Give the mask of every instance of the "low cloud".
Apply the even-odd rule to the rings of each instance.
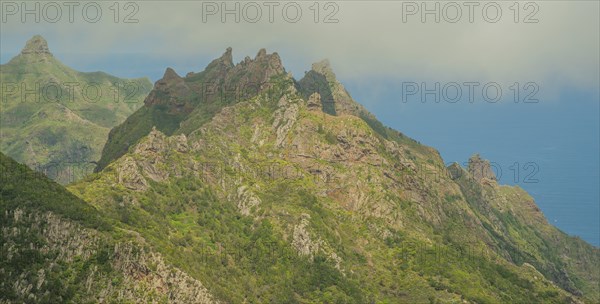
[[[202,69],[209,59],[219,56],[228,45],[234,48],[234,60],[240,61],[247,55],[253,57],[260,47],[279,52],[286,66],[297,77],[310,68],[310,63],[323,58],[330,58],[339,77],[351,81],[370,80],[380,78],[408,81],[492,81],[507,83],[532,81],[540,84],[547,94],[557,94],[561,87],[597,91],[600,80],[598,1],[549,1],[527,2],[496,2],[503,11],[497,22],[493,23],[495,7],[488,7],[486,16],[482,9],[486,2],[478,2],[470,23],[467,2],[458,2],[445,8],[448,2],[439,2],[439,23],[435,22],[435,14],[425,15],[425,22],[421,21],[423,9],[435,9],[436,2],[404,2],[381,1],[319,2],[318,8],[311,2],[297,2],[303,14],[295,24],[290,21],[295,15],[295,6],[287,5],[287,17],[282,11],[287,2],[239,2],[238,13],[227,14],[225,22],[221,20],[221,2],[159,1],[147,2],[139,1],[128,7],[120,2],[118,22],[114,22],[116,10],[107,2],[98,2],[104,15],[97,23],[85,22],[76,8],[74,22],[70,24],[65,15],[57,23],[33,22],[32,16],[23,24],[19,15],[7,15],[2,24],[2,52],[16,54],[31,35],[39,33],[48,38],[52,52],[82,54],[96,57],[113,56],[123,53],[136,53],[175,62],[189,62],[191,66],[179,74]],[[456,7],[461,7],[462,15],[455,24],[448,21],[456,17]],[[137,9],[132,18],[139,23],[124,23],[126,17]],[[269,22],[269,4],[274,8],[273,23]],[[208,9],[215,10],[215,6],[220,10],[213,14],[203,14]],[[236,2],[228,2],[226,8],[234,10]],[[261,8],[261,18],[256,15],[256,6]],[[414,14],[405,13],[415,7],[419,10]],[[528,18],[538,23],[524,23]],[[259,20],[251,24],[246,18]]]

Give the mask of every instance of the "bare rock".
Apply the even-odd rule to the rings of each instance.
[[[311,238],[309,232],[307,228],[309,225],[310,215],[306,214],[302,214],[302,217],[300,223],[294,227],[293,234],[292,246],[297,250],[300,255],[310,257],[311,259],[315,256],[313,255],[318,252],[320,247],[320,242],[314,242]]]
[[[321,97],[319,93],[317,91],[310,96],[308,100],[307,105],[309,111],[321,111],[322,109]]]
[[[173,148],[175,150],[181,153],[186,153],[189,151],[189,147],[188,143],[187,138],[184,133],[179,135],[176,135],[169,138],[169,146]]]
[[[285,94],[279,101],[278,105],[279,107],[274,113],[274,120],[272,126],[275,131],[276,135],[276,146],[280,148],[285,146],[285,140],[289,132],[298,118],[299,109],[297,102],[291,102]]]
[[[117,172],[118,178],[118,182],[126,187],[126,188],[137,191],[144,191],[148,189],[148,184],[144,177],[139,171],[137,164],[134,159],[127,155],[120,163]]]
[[[251,214],[252,209],[260,205],[261,201],[247,186],[240,186],[237,190],[237,199],[238,201],[237,206],[240,211],[240,213],[247,216]]]
[[[468,166],[467,170],[472,176],[475,180],[481,183],[487,183],[490,181],[496,181],[497,179],[492,169],[491,170],[490,162],[481,158],[479,154],[475,154],[470,158],[468,162]]]
[[[47,42],[43,37],[39,35],[34,35],[31,39],[27,41],[25,47],[21,50],[21,55],[36,55],[53,56],[49,50]]]

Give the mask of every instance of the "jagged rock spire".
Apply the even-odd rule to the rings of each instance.
[[[456,179],[466,176],[466,172],[458,163],[454,162],[454,163],[447,167],[448,172],[453,180]]]
[[[219,71],[224,73],[225,71],[230,69],[234,67],[234,65],[232,55],[232,48],[228,47],[224,53],[218,58],[213,60],[206,68],[206,70],[219,70]]]
[[[492,169],[489,161],[481,158],[479,154],[474,154],[469,160],[467,170],[473,177],[476,181],[480,182],[485,179],[495,181],[497,180],[495,174]]]
[[[165,72],[162,79],[164,80],[177,79],[181,78],[172,68],[168,67]]]
[[[265,48],[261,48],[257,54],[255,58],[256,59],[258,59],[266,56],[267,54],[266,50]]]
[[[336,76],[331,67],[330,63],[328,59],[323,59],[322,61],[316,62],[312,64],[311,70],[325,76],[328,81],[331,82],[336,82]]]
[[[232,53],[232,48],[230,47],[228,47],[225,52],[220,58],[220,61],[229,67],[233,67],[234,66],[233,62]]]
[[[22,49],[21,54],[24,55],[45,55],[52,56],[52,55],[49,50],[47,42],[43,37],[39,35],[35,35],[29,40],[27,42],[24,48]]]

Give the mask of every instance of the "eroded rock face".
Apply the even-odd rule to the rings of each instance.
[[[140,157],[137,162],[141,168],[143,173],[154,181],[162,181],[169,177],[168,171],[163,167],[165,158],[164,154],[171,148],[165,135],[159,131],[153,128],[148,137],[137,145],[134,153]]]
[[[333,262],[336,268],[344,274],[344,272],[341,267],[342,260],[335,252],[330,245],[319,237],[315,240],[312,239],[309,230],[311,216],[305,213],[301,215],[300,223],[293,227],[292,245],[297,251],[299,255],[308,257],[312,260],[316,254],[320,252]]]
[[[467,173],[459,164],[455,162],[456,163],[452,163],[447,169],[450,176],[453,180],[460,178],[467,175]]]
[[[175,303],[217,303],[202,283],[176,268],[168,264],[160,254],[150,251],[143,246],[145,240],[138,235],[136,242],[112,242],[108,236],[102,233],[67,220],[51,212],[42,213],[25,211],[20,208],[0,214],[0,239],[7,249],[1,257],[9,261],[30,255],[32,251],[37,253],[37,266],[31,266],[29,272],[25,272],[9,282],[0,281],[0,287],[11,289],[18,298],[34,303],[40,301],[55,286],[57,277],[70,266],[70,275],[77,275],[78,280],[71,282],[61,282],[61,286],[80,285],[78,296],[79,301],[100,303],[107,302],[150,303],[164,302]],[[107,268],[99,267],[97,259],[101,259],[111,267]],[[3,273],[4,269],[0,269],[2,277],[11,277],[15,273]],[[78,263],[86,263],[87,268],[77,268]],[[33,240],[37,237],[38,241],[29,243],[22,240]]]
[[[237,190],[237,206],[241,214],[246,215],[246,216],[250,215],[253,209],[254,208],[260,205],[261,201],[247,186],[240,186]]]
[[[125,156],[125,158],[121,161],[120,159],[117,171],[118,182],[126,187],[126,188],[137,191],[144,191],[148,189],[148,184],[146,180],[142,175],[139,170],[137,164],[134,159],[129,156]]]
[[[167,138],[163,133],[159,131],[155,128],[153,128],[146,138],[146,139],[139,143],[135,148],[134,153],[145,157],[165,152],[167,147],[166,138]]]
[[[296,121],[298,116],[299,110],[298,104],[296,100],[291,100],[285,95],[278,101],[278,108],[274,114],[274,120],[272,126],[275,131],[276,135],[276,147],[285,147],[285,140],[289,132]]]
[[[160,254],[153,252],[149,252],[134,243],[117,243],[114,248],[113,258],[111,264],[118,271],[126,274],[135,281],[130,283],[126,292],[123,296],[126,299],[138,300],[138,295],[151,294],[156,292],[161,293],[166,295],[164,299],[171,303],[200,303],[204,304],[217,303],[200,281],[196,280],[180,270],[171,266],[166,263]]]
[[[168,139],[175,150],[181,153],[184,153],[188,152],[189,148],[187,138],[185,134],[179,134]]]
[[[315,253],[319,251],[320,247],[320,242],[313,242],[307,229],[309,225],[310,215],[306,214],[303,214],[300,222],[298,225],[294,226],[292,244],[299,254],[304,256],[308,256],[312,259]]]
[[[183,134],[168,137],[154,127],[146,138],[145,138],[133,148],[133,154],[126,156],[114,163],[117,169],[118,182],[129,189],[137,191],[144,191],[148,189],[147,177],[157,182],[161,182],[172,176],[181,177],[185,169],[178,166],[166,166],[169,157],[174,152],[185,154],[189,152],[189,146],[187,137]],[[194,170],[195,163],[190,159],[186,164],[186,170]]]
[[[467,170],[477,182],[484,182],[495,181],[497,180],[495,174],[491,168],[489,160],[485,160],[480,157],[479,154],[475,154],[469,159],[468,164]]]

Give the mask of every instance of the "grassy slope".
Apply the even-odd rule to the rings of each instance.
[[[48,57],[43,60],[36,60],[20,55],[0,67],[0,84],[4,87],[16,89],[14,93],[3,96],[1,107],[2,118],[0,122],[1,131],[0,146],[1,150],[21,162],[26,163],[33,168],[48,169],[51,177],[64,183],[81,178],[83,174],[68,173],[68,167],[81,166],[73,170],[89,170],[88,162],[99,160],[100,150],[106,139],[109,129],[121,122],[138,107],[151,88],[150,82],[144,78],[128,80],[115,77],[101,72],[83,73],[72,70],[53,57]],[[86,87],[93,84],[100,85],[101,97],[93,101],[95,90]],[[24,88],[38,92],[39,99],[33,94],[22,95]],[[60,87],[60,98],[56,98],[57,87]]]

